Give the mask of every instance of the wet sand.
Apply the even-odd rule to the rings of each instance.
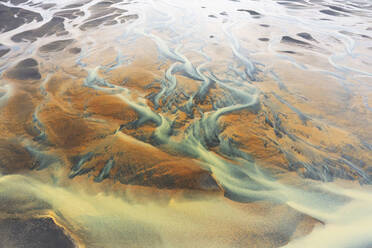
[[[372,243],[368,232],[371,227],[372,140],[371,41],[371,5],[366,1],[352,2],[320,1],[193,1],[186,3],[179,1],[46,1],[42,3],[2,0],[0,4],[0,131],[0,238],[4,247],[86,247],[367,247]],[[12,230],[20,227],[26,230],[15,234]]]

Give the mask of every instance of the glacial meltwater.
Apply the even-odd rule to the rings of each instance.
[[[372,0],[0,0],[0,248],[268,248],[272,247],[305,248],[372,248]]]

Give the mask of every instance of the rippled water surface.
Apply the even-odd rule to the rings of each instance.
[[[364,248],[372,246],[372,5],[369,0],[145,0],[87,0],[83,1],[65,0],[0,0],[0,248],[83,247],[92,248],[153,247],[336,247]]]

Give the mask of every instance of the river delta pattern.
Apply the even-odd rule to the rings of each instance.
[[[83,247],[91,248],[156,247],[345,247],[361,248],[372,247],[372,94],[372,3],[368,0],[213,0],[138,0],[88,0],[84,1],[64,0],[0,0],[0,248]]]

